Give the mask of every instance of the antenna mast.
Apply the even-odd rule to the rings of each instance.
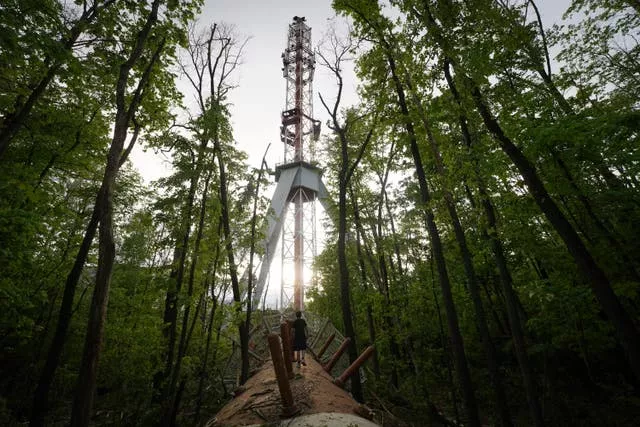
[[[311,282],[312,263],[316,254],[315,200],[319,200],[327,210],[328,195],[321,178],[322,171],[315,164],[315,145],[320,133],[320,121],[313,118],[313,80],[315,68],[315,56],[311,43],[311,30],[304,17],[294,16],[287,33],[287,44],[282,56],[283,66],[282,70],[286,83],[285,107],[281,114],[280,136],[284,146],[284,163],[277,165],[275,177],[277,185],[271,201],[271,208],[265,244],[265,252],[254,296],[254,303],[260,300],[278,241],[281,238],[282,277],[279,307],[284,310],[292,305],[296,311],[303,311],[305,289]]]
[[[311,44],[311,29],[305,22],[305,17],[294,16],[293,21],[289,26],[286,47],[282,56],[283,66],[282,70],[286,83],[286,106],[281,115],[281,140],[284,144],[284,167],[291,166],[309,167],[315,161],[315,144],[320,132],[320,123],[313,118],[313,80],[315,68],[315,56]],[[309,278],[304,277],[305,270],[309,271],[316,251],[315,238],[315,206],[314,202],[316,195],[314,190],[299,185],[293,187],[288,201],[293,210],[293,229],[290,224],[285,224],[282,240],[282,250],[283,270],[281,288],[281,306],[285,306],[290,298],[290,284],[285,273],[288,264],[293,264],[294,273],[293,286],[293,306],[296,311],[304,309],[304,297],[305,283]]]

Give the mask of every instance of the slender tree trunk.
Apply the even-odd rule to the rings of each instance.
[[[472,256],[469,250],[463,230],[454,204],[450,194],[444,194],[446,203],[452,222],[455,234],[460,250],[469,290],[476,314],[476,321],[481,338],[487,360],[490,376],[493,384],[501,425],[506,426],[513,425],[511,419],[506,395],[503,383],[499,369],[497,353],[491,338],[478,284],[478,280],[473,265]]]
[[[396,260],[396,264],[398,267],[398,274],[402,277],[404,274],[404,269],[401,255],[400,246],[398,241],[394,217],[389,201],[388,195],[385,188],[383,193],[385,201],[385,207],[389,221],[393,242],[394,252]]]
[[[208,362],[210,352],[211,340],[213,328],[213,323],[217,307],[217,301],[214,296],[213,302],[213,306],[210,311],[208,323],[206,343],[204,351],[204,355],[198,382],[198,387],[196,395],[196,407],[194,417],[196,423],[199,421],[203,398],[204,383],[207,376],[207,371],[206,369]]]
[[[453,377],[452,362],[452,352],[445,333],[440,305],[438,301],[438,296],[436,290],[436,281],[434,271],[434,260],[433,251],[431,251],[429,260],[431,276],[432,290],[437,317],[438,318],[439,334],[445,360],[445,364],[447,369],[447,377],[450,387],[451,401],[454,411],[455,419],[457,423],[460,423],[460,416],[458,406],[458,401],[455,384]]]
[[[168,423],[172,426],[175,426],[176,424],[177,415],[181,398],[183,394],[186,383],[186,380],[182,379],[177,389],[175,398],[173,401],[173,407],[171,410],[171,417]]]
[[[113,235],[113,193],[117,174],[121,164],[129,151],[123,152],[129,126],[141,101],[143,90],[146,86],[153,66],[157,61],[164,46],[164,40],[160,42],[138,83],[128,107],[125,100],[130,71],[142,55],[148,37],[152,27],[156,23],[160,0],[155,0],[145,23],[138,34],[133,48],[126,62],[121,65],[116,90],[116,100],[117,110],[113,137],[107,160],[101,192],[102,202],[95,202],[100,208],[98,213],[100,222],[99,239],[99,256],[96,281],[90,311],[81,366],[76,388],[71,419],[71,426],[85,426],[89,424],[96,384],[98,359],[101,352],[111,276],[116,253]]]
[[[102,346],[102,341],[108,300],[109,288],[115,256],[115,244],[113,238],[113,189],[118,169],[117,165],[121,149],[114,143],[108,157],[108,161],[103,184],[105,190],[101,195],[103,199],[101,204],[102,208],[98,213],[100,218],[99,237],[99,256],[96,283],[93,295],[82,359],[80,373],[75,391],[71,421],[71,426],[85,426],[89,424],[93,402],[98,361]]]
[[[216,245],[211,278],[212,281],[210,287],[212,298],[212,305],[208,322],[206,345],[205,344],[204,355],[199,376],[196,406],[194,417],[196,423],[199,421],[203,395],[204,382],[207,375],[207,365],[209,356],[213,325],[218,304],[218,299],[215,294],[216,278],[217,271],[220,252],[220,244]],[[220,236],[221,234],[222,221],[219,219],[217,230],[217,235]],[[221,302],[222,304],[225,298]]]
[[[384,298],[388,307],[384,312],[382,316],[389,336],[389,343],[392,359],[391,364],[392,368],[391,373],[391,384],[397,390],[399,386],[398,369],[397,362],[403,359],[397,342],[396,333],[397,333],[392,316],[389,312],[394,310],[394,303],[391,299],[389,283],[389,273],[387,268],[386,255],[382,243],[382,231],[381,227],[382,219],[382,210],[380,205],[377,218],[378,230],[374,232],[374,239],[375,249],[377,253],[377,261],[380,273],[380,292]]]
[[[360,269],[361,279],[362,285],[366,291],[370,290],[369,286],[365,263],[364,262],[364,255],[362,251],[362,230],[357,199],[354,195],[353,191],[350,191],[351,197],[354,207],[354,221],[356,224],[356,245],[359,269]],[[376,343],[376,332],[371,303],[367,299],[366,304],[367,326],[368,328],[369,340],[372,345]],[[376,350],[373,354],[372,358],[373,372],[377,380],[380,376],[380,366]]]
[[[393,158],[394,145],[391,145],[390,154],[386,164],[383,176],[379,178],[380,180],[380,191],[377,212],[376,230],[374,228],[374,240],[376,251],[378,255],[378,262],[380,269],[380,277],[382,286],[381,290],[388,308],[383,315],[384,323],[389,334],[389,343],[392,359],[391,384],[397,390],[399,386],[398,366],[397,362],[403,359],[397,337],[397,320],[394,316],[396,302],[391,298],[389,271],[387,267],[386,252],[383,246],[383,207],[387,207],[388,218],[391,228],[395,251],[398,251],[396,238],[394,221],[388,206],[386,195],[386,188]],[[400,273],[402,269],[399,253],[396,252]],[[394,274],[393,265],[391,265],[391,273]],[[391,264],[391,255],[389,259]]]
[[[231,233],[229,205],[228,198],[228,188],[226,170],[220,142],[216,134],[214,137],[214,151],[218,161],[219,177],[219,194],[221,206],[221,217],[228,263],[234,302],[237,304],[238,315],[242,311],[241,298],[237,268],[234,255],[233,241],[233,237]],[[240,339],[241,359],[248,358],[248,331],[246,327],[245,322],[241,320],[238,324],[239,335]],[[244,384],[248,378],[249,370],[241,371],[240,383]]]
[[[490,306],[495,323],[503,335],[511,335],[508,317],[504,308],[506,304],[500,281],[499,275],[492,272],[488,278],[483,278],[480,282],[486,295],[488,301],[490,301]],[[476,183],[483,197],[488,197],[485,184],[480,175],[478,163],[476,157],[472,158]],[[478,226],[480,230],[480,234],[484,242],[490,247],[490,239],[486,224],[480,223]],[[465,116],[461,114],[460,119],[461,124],[464,123],[463,139],[465,143],[470,142],[471,135],[469,135],[466,123],[467,121]],[[478,205],[468,185],[464,183],[465,189],[469,202],[473,209],[476,209]],[[491,303],[493,301],[492,294],[487,284],[489,279],[493,285],[492,289],[495,293],[497,299],[500,303],[497,308],[495,304]],[[527,316],[520,302],[518,306],[521,311],[520,315],[523,323],[526,323]],[[488,198],[489,206],[493,213],[493,206]],[[485,264],[491,261],[485,256]],[[467,145],[469,149],[472,147]]]
[[[337,83],[337,95],[332,109],[328,107],[321,94],[320,100],[331,117],[332,129],[337,135],[340,142],[339,196],[338,209],[338,256],[339,278],[342,314],[345,331],[345,335],[351,339],[348,351],[350,363],[354,362],[357,358],[357,343],[351,305],[351,295],[349,273],[347,262],[346,247],[347,219],[347,206],[346,199],[350,181],[371,139],[377,117],[377,113],[373,124],[359,147],[354,160],[350,162],[348,146],[349,141],[347,133],[348,123],[340,124],[338,120],[338,113],[343,87],[343,81],[340,69],[340,65],[346,50],[341,53],[335,52],[335,62],[330,62],[321,52],[319,54],[325,65],[335,76]],[[351,391],[354,398],[358,401],[364,401],[359,369],[351,376]]]
[[[180,294],[184,282],[185,272],[191,234],[192,219],[197,189],[203,168],[205,152],[208,144],[208,139],[203,137],[200,141],[197,152],[192,154],[192,163],[194,170],[190,178],[185,206],[179,231],[181,234],[176,242],[173,254],[173,265],[170,274],[170,280],[165,299],[163,319],[164,324],[163,335],[166,341],[166,346],[164,350],[164,367],[154,375],[153,383],[154,393],[154,401],[163,402],[164,410],[162,419],[165,423],[169,418],[168,412],[172,407],[167,404],[174,398],[177,381],[172,374],[176,357],[176,346],[178,326],[178,315],[180,299]]]
[[[163,370],[157,373],[153,380],[158,399],[166,401],[173,393],[172,384],[163,384],[171,375],[174,366],[175,352],[175,346],[177,339],[178,312],[179,296],[184,280],[184,275],[191,231],[191,224],[196,192],[200,175],[200,165],[202,161],[201,155],[206,147],[208,141],[202,140],[198,152],[193,160],[195,170],[189,181],[189,187],[180,229],[182,233],[175,246],[173,256],[173,265],[170,275],[170,282],[166,293],[163,320],[164,324],[163,335],[167,341],[166,346],[165,365]]]
[[[265,150],[257,178],[256,185],[251,222],[250,243],[250,248],[248,272],[247,291],[247,302],[245,324],[245,330],[247,334],[247,338],[245,341],[246,348],[242,352],[243,357],[242,362],[241,372],[246,373],[246,379],[248,379],[250,367],[249,362],[249,345],[251,325],[251,321],[253,294],[253,282],[254,276],[253,272],[256,237],[256,232],[257,214],[259,195],[260,185],[263,175],[266,158],[270,145],[270,143]]]
[[[474,158],[474,167],[476,171],[482,206],[487,220],[488,237],[500,276],[500,280],[507,308],[507,314],[514,343],[514,348],[523,379],[526,394],[530,412],[535,426],[544,426],[542,411],[540,407],[534,379],[528,358],[525,337],[518,311],[519,300],[513,288],[512,278],[508,269],[502,245],[497,234],[497,223],[494,209],[483,181],[480,177],[476,159]],[[444,72],[450,91],[459,107],[462,108],[461,98],[450,72],[450,62],[445,58]],[[469,149],[473,146],[466,116],[461,110],[458,117],[465,144]]]
[[[181,394],[176,392],[176,388],[180,377],[182,361],[186,353],[188,345],[188,328],[196,269],[200,252],[200,246],[204,231],[204,225],[209,184],[211,176],[210,170],[205,179],[203,192],[201,197],[198,226],[194,244],[193,255],[190,266],[187,284],[188,286],[185,311],[183,319],[178,350],[176,357],[175,366],[172,368],[171,379],[166,399],[173,401],[173,405],[166,405],[170,412],[164,415],[161,425],[168,425],[172,426],[178,414],[173,412],[179,410],[179,403],[178,399]]]
[[[431,197],[422,161],[412,120],[409,113],[404,90],[397,72],[395,60],[391,53],[391,48],[387,46],[387,59],[398,99],[398,103],[405,122],[405,129],[410,139],[410,147],[414,162],[420,189],[421,204],[425,212],[425,217],[428,231],[438,272],[439,280],[446,312],[449,331],[458,379],[463,396],[469,424],[473,426],[480,426],[477,404],[464,350],[464,346],[452,293],[442,245],[433,210],[429,206]]]
[[[86,228],[84,236],[73,266],[65,282],[65,286],[54,337],[48,351],[47,358],[34,393],[32,415],[30,423],[31,427],[40,427],[44,425],[44,418],[48,408],[48,395],[63,349],[71,319],[75,294],[79,280],[96,232],[98,228],[100,205],[103,199],[101,194],[104,190],[100,187],[92,215]]]
[[[485,312],[482,301],[476,273],[473,265],[472,256],[460,221],[452,194],[445,184],[446,180],[446,173],[438,144],[432,132],[430,123],[420,100],[412,90],[413,97],[424,126],[436,165],[436,169],[441,178],[445,203],[453,226],[455,237],[459,247],[467,280],[467,287],[473,303],[476,317],[476,324],[478,328],[487,360],[490,375],[494,390],[496,402],[499,414],[501,425],[506,426],[512,425],[507,399],[499,369],[497,353],[492,341]],[[408,84],[410,91],[413,85]]]
[[[500,144],[504,152],[509,156],[520,172],[528,188],[536,203],[563,241],[574,260],[579,270],[589,282],[594,293],[604,311],[616,330],[619,339],[625,349],[628,361],[634,372],[636,378],[640,379],[640,335],[628,314],[620,303],[603,271],[597,264],[588,250],[574,229],[547,192],[534,167],[519,149],[504,132],[490,111],[479,88],[471,81],[472,93],[474,100],[486,126]]]
[[[350,364],[358,358],[355,329],[353,325],[349,280],[349,274],[346,256],[346,235],[347,231],[346,208],[346,160],[343,153],[343,162],[340,175],[339,197],[338,206],[339,210],[338,231],[338,260],[342,314],[345,331],[345,336],[351,338],[351,343],[348,349]],[[357,369],[355,373],[351,378],[351,391],[355,399],[360,402],[364,401],[359,371]],[[346,151],[346,144],[342,144],[345,151]]]

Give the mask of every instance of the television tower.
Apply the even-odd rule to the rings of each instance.
[[[311,28],[306,25],[304,17],[294,16],[287,33],[287,44],[282,56],[283,66],[282,70],[286,83],[286,97],[285,108],[281,114],[280,138],[284,145],[284,162],[276,166],[275,178],[277,185],[272,199],[265,245],[265,252],[254,294],[254,305],[259,303],[279,238],[281,238],[282,276],[279,306],[283,309],[292,304],[295,311],[304,310],[304,295],[306,286],[311,283],[311,265],[316,254],[315,203],[317,198],[327,208],[328,195],[321,178],[322,171],[315,164],[315,145],[320,133],[320,122],[313,118],[313,81],[315,66],[315,56],[311,43]]]

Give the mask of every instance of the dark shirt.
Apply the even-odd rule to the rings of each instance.
[[[293,323],[293,327],[295,332],[294,335],[294,340],[299,341],[304,341],[306,338],[305,330],[306,326],[306,322],[305,320],[301,318],[297,318]]]

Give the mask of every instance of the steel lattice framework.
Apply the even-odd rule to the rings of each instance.
[[[280,307],[284,309],[291,305],[296,310],[303,310],[305,289],[313,279],[310,274],[316,253],[316,234],[315,201],[319,200],[326,208],[328,194],[321,178],[321,171],[315,164],[315,145],[320,133],[320,121],[313,119],[313,80],[315,68],[315,56],[311,43],[311,29],[305,22],[305,17],[294,16],[287,33],[287,44],[282,56],[283,66],[282,70],[286,83],[286,104],[281,116],[281,140],[284,144],[284,163],[276,167],[276,188],[271,203],[271,211],[265,244],[265,254],[256,286],[254,302],[259,303],[279,238],[281,238],[282,274],[280,298]]]
[[[314,141],[318,138],[320,130],[320,122],[313,119],[313,80],[315,68],[315,56],[311,43],[311,28],[305,24],[305,18],[295,16],[289,27],[286,48],[282,55],[283,66],[282,70],[286,83],[286,100],[285,109],[282,113],[281,140],[284,144],[284,162],[308,160],[312,163],[315,159],[315,146]]]

